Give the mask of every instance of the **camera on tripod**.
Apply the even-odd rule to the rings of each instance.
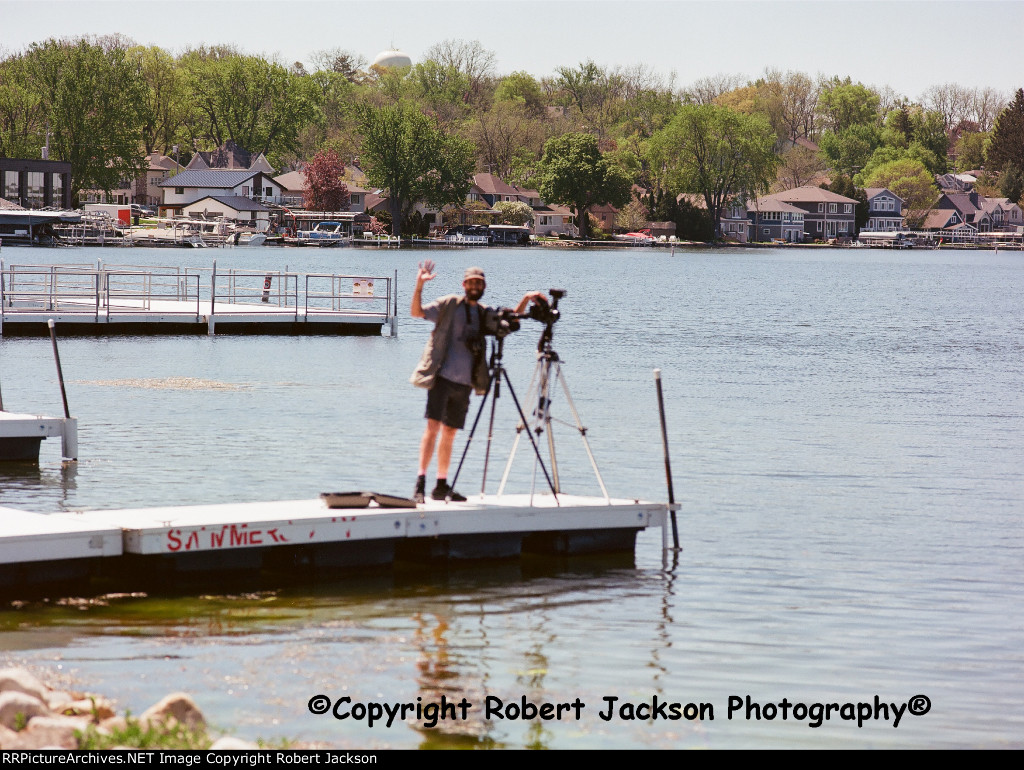
[[[545,324],[549,327],[559,320],[560,314],[557,305],[560,299],[567,293],[563,289],[550,289],[551,303],[543,295],[535,299],[528,308],[527,312],[520,314],[509,308],[487,308],[483,315],[481,322],[481,330],[484,335],[502,338],[513,332],[519,331],[521,327],[521,319],[528,318]]]

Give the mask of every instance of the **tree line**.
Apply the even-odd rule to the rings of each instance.
[[[937,196],[935,174],[984,168],[981,190],[1019,200],[1024,186],[1024,95],[950,84],[932,86],[915,98],[839,76],[817,76],[769,69],[753,80],[723,73],[682,86],[645,65],[608,68],[591,61],[565,66],[540,79],[525,72],[498,74],[495,54],[474,41],[446,40],[429,48],[423,61],[404,69],[376,69],[355,53],[340,49],[314,52],[310,64],[282,62],[227,46],[199,46],[175,53],[115,36],[46,40],[0,58],[0,156],[35,157],[46,143],[52,158],[71,162],[75,188],[110,190],[142,172],[147,153],[178,154],[181,163],[230,139],[252,152],[263,152],[277,169],[301,167],[323,150],[361,166],[373,184],[392,190],[391,218],[399,231],[416,198],[438,205],[464,203],[470,174],[482,170],[577,210],[581,231],[589,230],[588,207],[607,202],[623,209],[623,218],[668,220],[709,237],[720,210],[737,196],[791,188],[827,177],[836,191],[850,194],[868,186],[890,187],[916,212],[927,210]]]

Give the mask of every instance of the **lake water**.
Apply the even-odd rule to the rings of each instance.
[[[527,289],[566,288],[554,344],[607,485],[614,496],[666,499],[653,369],[662,368],[683,552],[664,567],[657,529],[640,535],[635,558],[529,562],[357,580],[302,590],[170,599],[141,597],[27,606],[0,611],[0,664],[31,666],[45,677],[109,695],[136,714],[172,690],[190,691],[213,724],[247,739],[317,741],[340,747],[472,746],[577,748],[712,747],[1023,747],[1024,736],[1024,256],[1020,252],[819,250],[535,250],[430,251],[440,267],[426,297],[457,291],[464,267],[479,263],[488,273],[488,302],[513,305]],[[422,427],[423,393],[407,383],[431,326],[404,316],[422,251],[276,249],[197,251],[7,249],[5,264],[96,261],[206,266],[390,275],[397,269],[402,317],[397,338],[210,337],[63,339],[59,345],[72,413],[79,417],[80,461],[74,472],[61,472],[58,440],[45,442],[38,472],[0,472],[0,505],[40,511],[306,498],[327,490],[368,488],[410,495]],[[59,414],[60,398],[48,340],[2,339],[0,383],[6,408]],[[428,729],[399,719],[391,726],[310,714],[307,701],[318,693],[368,704],[468,699],[469,716]],[[558,721],[482,719],[488,695],[508,702],[583,702],[579,720],[568,710]],[[848,706],[813,728],[814,704],[906,703],[921,695],[931,700],[927,714],[853,721]],[[711,704],[703,719],[601,719],[609,696],[623,703]],[[597,493],[581,442],[562,428],[558,448],[563,487],[569,492]],[[505,362],[518,391],[525,394],[541,326],[528,321],[506,344]],[[729,715],[730,696],[776,707],[773,721],[743,709]],[[458,485],[465,493],[478,489],[482,441]],[[502,460],[515,425],[508,409],[498,416],[498,455]]]

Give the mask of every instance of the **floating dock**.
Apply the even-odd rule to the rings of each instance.
[[[397,273],[391,277],[330,274],[302,274],[283,271],[219,270],[215,261],[211,268],[150,267],[125,265],[0,265],[0,336],[48,336],[47,320],[54,319],[63,335],[91,336],[163,334],[372,335],[392,336],[396,333],[397,299],[395,288]]]
[[[390,568],[403,563],[441,565],[460,560],[514,559],[529,553],[561,555],[634,551],[636,533],[652,525],[665,528],[668,504],[598,497],[522,495],[475,497],[466,502],[430,501],[415,507],[328,508],[323,499],[41,514],[0,507],[0,595],[7,599],[57,595],[166,590],[198,585],[207,590],[243,580],[247,585],[300,581],[371,568]]]
[[[9,462],[38,462],[40,442],[47,437],[62,437],[62,456],[67,459],[77,459],[77,419],[72,417],[64,418],[57,418],[0,411],[0,461]]]

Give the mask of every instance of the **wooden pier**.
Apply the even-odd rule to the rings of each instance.
[[[596,497],[521,494],[472,498],[464,503],[432,501],[413,507],[328,508],[323,499],[41,514],[0,508],[0,595],[8,599],[103,592],[175,590],[188,587],[217,590],[228,581],[257,585],[308,580],[372,568],[392,568],[399,564],[442,565],[461,560],[515,559],[530,553],[561,555],[634,551],[636,533],[652,525],[665,528],[668,504]]]
[[[396,333],[397,299],[395,288],[398,273],[391,277],[293,273],[281,271],[219,270],[215,261],[211,268],[152,267],[124,265],[0,265],[0,336],[46,336],[50,318],[58,324],[61,335],[99,336],[153,334],[381,335],[392,336]]]

